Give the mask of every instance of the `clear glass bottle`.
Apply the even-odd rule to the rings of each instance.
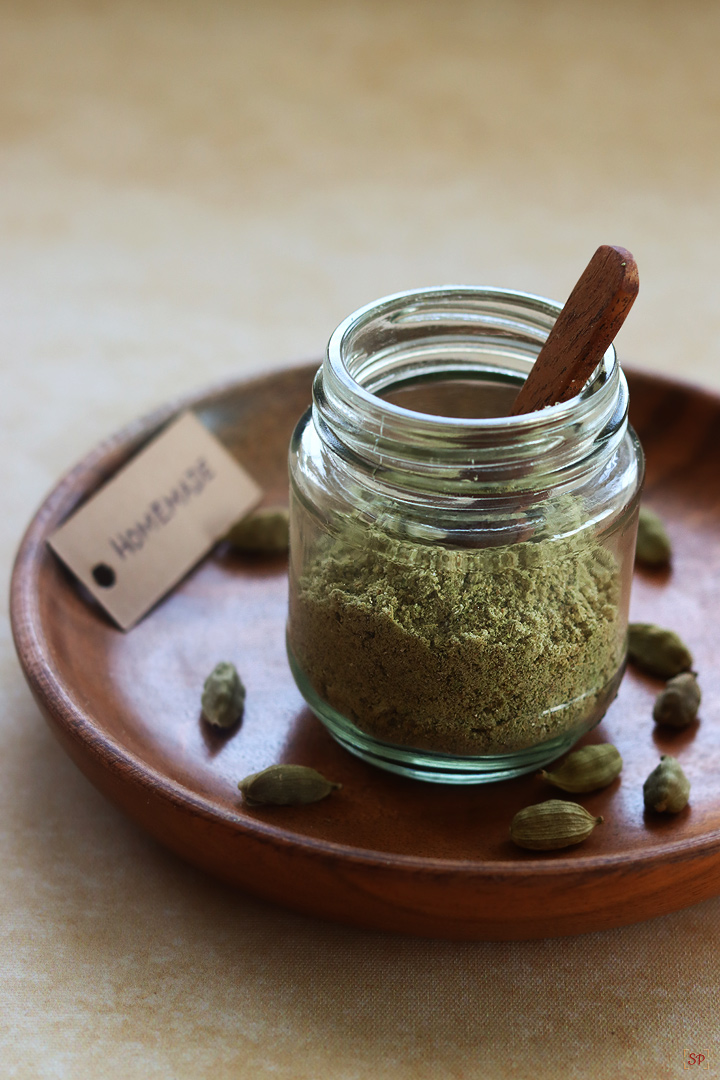
[[[618,687],[625,665],[627,620],[643,462],[642,450],[627,421],[627,383],[611,347],[581,394],[569,401],[525,416],[506,414],[559,312],[560,304],[527,294],[497,289],[446,287],[402,293],[379,300],[350,315],[334,332],[314,384],[313,406],[299,421],[290,446],[291,510],[289,657],[296,682],[311,708],[343,747],[382,768],[431,781],[473,784],[521,775],[554,760],[602,718]]]

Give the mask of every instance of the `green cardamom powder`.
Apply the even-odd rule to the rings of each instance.
[[[328,547],[308,566],[291,591],[290,646],[316,692],[337,711],[377,739],[401,745],[465,755],[502,753],[537,744],[578,726],[596,709],[605,709],[622,663],[625,643],[620,610],[619,570],[615,556],[600,543],[576,536],[518,543],[507,547],[457,550],[389,538],[378,529],[367,528],[359,545],[328,538]]]

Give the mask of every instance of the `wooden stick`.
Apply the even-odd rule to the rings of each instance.
[[[630,252],[621,247],[602,245],[597,250],[569,296],[514,403],[510,415],[519,415],[567,400],[581,391],[622,325],[637,295],[639,285],[637,264]]]

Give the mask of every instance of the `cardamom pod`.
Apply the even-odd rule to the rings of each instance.
[[[277,764],[251,775],[239,782],[238,786],[248,806],[267,805],[304,805],[319,801],[341,786],[328,780],[316,770],[305,766],[290,764]]]
[[[202,711],[205,718],[212,725],[225,728],[237,723],[243,712],[246,693],[245,688],[234,665],[227,662],[219,662],[206,679],[201,699]]]
[[[628,657],[636,666],[647,673],[668,679],[692,667],[693,659],[691,653],[675,632],[649,623],[630,623],[628,630]]]
[[[662,755],[659,764],[648,777],[643,786],[644,808],[658,812],[678,813],[688,804],[690,788],[690,783],[676,758],[669,755]]]
[[[574,793],[589,792],[605,787],[617,777],[622,769],[623,763],[621,755],[613,744],[596,744],[584,747],[570,754],[557,769],[551,772],[541,769],[539,776],[555,786],[565,791]]]
[[[656,513],[645,506],[641,506],[639,513],[636,553],[636,560],[650,566],[659,567],[668,565],[672,554],[671,543],[662,520]]]
[[[521,847],[533,850],[547,850],[558,849],[577,844],[587,839],[596,825],[603,821],[603,817],[595,817],[579,804],[562,800],[549,800],[523,808],[514,817],[510,826],[510,836],[514,843]]]
[[[664,690],[658,696],[653,707],[653,718],[658,725],[680,728],[686,727],[696,719],[701,699],[701,692],[694,673],[690,672],[684,672],[668,681]]]
[[[257,553],[278,553],[287,550],[289,543],[289,510],[285,507],[272,507],[259,510],[240,520],[230,529],[225,538],[232,546],[241,551]]]

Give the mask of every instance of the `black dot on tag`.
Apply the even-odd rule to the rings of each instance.
[[[106,564],[102,563],[98,563],[92,569],[92,575],[96,583],[103,588],[110,588],[116,584],[116,575],[114,570]]]

